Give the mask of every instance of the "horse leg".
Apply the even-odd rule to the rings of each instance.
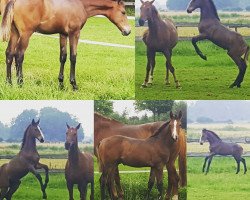
[[[19,187],[21,183],[21,181],[19,180],[16,182],[11,184],[10,188],[6,196],[6,198],[7,200],[11,200],[12,196],[17,190]]]
[[[19,36],[18,32],[14,26],[12,26],[12,30],[10,38],[8,45],[8,46],[5,53],[6,53],[6,69],[7,73],[6,82],[10,84],[12,84],[11,75],[11,68],[14,56],[15,56],[15,50],[19,37]]]
[[[75,74],[76,58],[77,53],[77,49],[78,41],[80,36],[80,32],[79,30],[69,34],[70,50],[70,60],[71,64],[70,69],[70,82],[73,88],[73,90],[77,90],[78,88],[76,83]]]
[[[64,67],[67,57],[67,36],[65,36],[61,34],[60,35],[60,70],[58,78],[59,82],[59,88],[62,89],[64,88],[64,83],[63,85],[64,77]]]
[[[197,42],[200,41],[207,39],[208,39],[206,35],[201,34],[192,38],[192,43],[194,47],[196,52],[202,59],[207,60],[207,57],[204,55],[203,54],[200,50],[198,46],[197,47]]]
[[[105,198],[105,189],[107,182],[106,172],[103,171],[99,181],[100,181],[101,193],[101,200],[104,200]]]
[[[175,70],[173,66],[172,65],[171,56],[172,58],[172,52],[171,50],[167,50],[163,52],[167,60],[166,63],[167,68],[169,69],[173,76],[174,80],[176,84],[176,88],[179,88],[180,86],[179,82],[176,77],[175,72]]]
[[[168,63],[166,60],[166,85],[170,85],[169,74],[169,70]]]
[[[210,156],[206,156],[204,162],[202,170],[203,174],[204,173],[207,161],[209,157]]]
[[[118,199],[118,195],[115,187],[115,172],[118,167],[119,166],[116,166],[110,170],[108,176],[109,187],[110,195],[111,199],[115,199],[114,200]]]
[[[83,184],[78,184],[78,188],[80,195],[80,200],[86,200],[87,190],[87,183],[84,182]]]
[[[245,175],[247,171],[246,162],[244,158],[241,158],[241,162],[243,163],[244,169],[244,173]]]
[[[90,200],[94,200],[94,180],[92,180],[91,183],[91,189]]]
[[[74,200],[73,195],[73,184],[71,182],[67,181],[67,187],[69,194],[69,200]]]
[[[1,188],[0,199],[1,200],[3,200],[6,196],[6,195],[8,192],[9,188],[7,187],[3,188]]]
[[[155,170],[155,172],[157,183],[157,188],[159,193],[159,197],[158,199],[162,200],[163,198],[163,167],[161,166]]]
[[[213,154],[209,156],[207,168],[205,175],[206,174],[209,172],[210,165],[212,161],[214,154]]]
[[[152,189],[154,185],[155,179],[155,173],[153,168],[151,168],[150,173],[148,184],[148,185],[147,199],[151,198],[150,197],[150,194]]]
[[[115,181],[117,188],[118,197],[122,199],[123,199],[124,195],[124,192],[121,186],[119,173],[118,168],[118,166],[115,171]]]
[[[44,169],[45,171],[45,182],[43,186],[44,191],[47,187],[48,181],[49,183],[49,179],[48,170],[49,172],[48,166],[44,164],[38,163],[35,168],[38,169]]]
[[[150,69],[154,68],[151,66],[155,65],[155,52],[151,50],[148,47],[147,49],[147,62],[146,75],[144,83],[143,82],[142,87],[146,87],[149,85],[147,84],[152,84],[153,78],[153,76],[149,77],[150,71],[153,71]],[[152,72],[151,73],[152,75]]]
[[[168,176],[168,188],[166,198],[166,200],[170,200],[171,199],[171,195],[172,197],[173,195],[172,200],[178,200],[178,189],[179,177],[176,171],[176,169],[174,163],[169,163],[167,164]]]

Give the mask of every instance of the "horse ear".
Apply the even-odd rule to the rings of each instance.
[[[155,0],[153,0],[149,3],[152,4],[153,4]]]
[[[142,0],[140,0],[143,5],[144,1]]]
[[[37,120],[36,124],[37,126],[40,122],[40,119],[38,119],[38,122]]]
[[[67,128],[70,129],[70,125],[69,127],[68,123],[66,123]]]
[[[76,128],[78,130],[80,128],[81,124],[80,122]]]
[[[32,119],[32,125],[35,125],[36,123],[34,119]]]
[[[180,121],[182,117],[182,111],[179,111],[178,118]]]
[[[172,111],[170,111],[170,119],[174,119],[174,116]]]

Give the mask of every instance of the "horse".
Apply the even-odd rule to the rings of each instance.
[[[101,199],[105,199],[105,186],[108,185],[109,193],[112,199],[117,199],[118,197],[115,190],[114,184],[115,172],[119,164],[122,164],[134,167],[151,167],[151,171],[155,174],[157,181],[157,185],[159,192],[159,197],[163,199],[163,168],[166,164],[168,172],[168,186],[166,199],[170,199],[172,195],[174,199],[178,199],[178,187],[179,177],[176,171],[175,165],[175,161],[180,152],[186,152],[185,135],[182,131],[181,126],[181,120],[182,114],[180,110],[178,117],[174,116],[172,112],[170,112],[170,121],[166,122],[159,128],[155,131],[153,135],[145,139],[140,139],[132,138],[120,135],[115,135],[104,139],[98,144],[97,150],[99,162],[99,166],[102,172],[100,180],[101,188]],[[181,165],[186,166],[185,162],[181,163]],[[183,161],[187,161],[184,158]]]
[[[176,46],[178,39],[177,29],[172,21],[168,19],[162,20],[157,10],[153,4],[155,0],[151,1],[145,1],[141,0],[142,4],[140,8],[140,12],[139,25],[142,26],[145,24],[145,21],[148,21],[148,29],[144,32],[143,36],[143,40],[147,48],[147,59],[146,76],[145,80],[142,85],[142,87],[147,87],[153,83],[153,76],[155,64],[155,56],[156,52],[162,52],[166,58],[166,85],[170,85],[169,76],[169,70],[173,75],[175,83],[177,88],[180,87],[179,81],[177,79],[175,74],[175,70],[173,66],[171,61],[172,53],[173,48]]]
[[[51,34],[60,33],[60,62],[61,64],[58,78],[59,82],[59,87],[63,89],[64,71],[64,67],[67,56],[67,41],[69,38],[70,48],[70,60],[71,64],[70,69],[70,82],[74,90],[78,89],[76,82],[75,75],[76,58],[78,41],[80,36],[80,31],[85,24],[88,18],[97,15],[105,15],[122,33],[125,36],[129,35],[131,31],[125,11],[125,4],[120,0],[74,0],[70,1],[66,0],[46,0],[48,1],[35,0],[31,1],[27,0],[10,0],[7,4],[4,10],[1,27],[1,37],[3,41],[9,41],[6,51],[7,83],[12,84],[11,75],[11,65],[15,56],[17,79],[17,83],[22,86],[23,80],[23,76],[22,67],[24,58],[24,54],[28,46],[30,38],[35,31],[44,34]]]
[[[215,6],[212,0],[191,0],[188,6],[187,11],[188,13],[192,13],[195,9],[200,8],[201,13],[200,20],[198,27],[199,31],[199,35],[192,38],[192,43],[194,47],[196,52],[202,59],[207,60],[207,58],[200,50],[196,43],[203,40],[209,40],[218,46],[226,50],[228,54],[238,67],[239,71],[238,75],[234,82],[230,86],[230,88],[236,87],[241,87],[241,84],[244,78],[247,66],[247,62],[249,53],[249,47],[245,40],[240,34],[229,29],[222,24],[219,17]],[[244,55],[244,58],[241,57]]]
[[[39,119],[36,123],[34,118],[31,123],[25,131],[22,142],[21,149],[17,155],[8,163],[1,166],[0,171],[0,200],[3,200],[5,197],[7,200],[11,200],[12,196],[16,191],[19,187],[21,183],[21,179],[25,176],[30,172],[37,178],[40,184],[43,196],[43,200],[47,198],[46,189],[49,181],[48,170],[48,166],[40,163],[39,161],[40,157],[37,151],[36,146],[36,139],[43,143],[44,141],[44,137],[42,132],[39,126]],[[44,169],[46,176],[44,184],[43,184],[41,175],[37,171],[37,169]]]
[[[78,189],[80,193],[80,199],[82,200],[86,200],[87,191],[87,187],[90,182],[91,186],[91,191],[90,200],[94,200],[94,167],[93,169],[94,164],[93,157],[92,155],[88,153],[81,153],[78,147],[77,132],[77,131],[80,127],[80,124],[75,127],[71,127],[67,124],[66,140],[65,145],[65,149],[68,150],[68,159],[66,163],[65,170],[65,177],[69,194],[69,200],[73,200],[73,188],[74,184],[78,184]]]
[[[246,163],[245,159],[242,157],[243,149],[241,146],[235,143],[231,143],[223,142],[215,132],[205,129],[203,129],[202,132],[200,140],[200,144],[203,145],[204,141],[208,141],[210,146],[209,147],[210,153],[209,155],[205,157],[205,161],[204,162],[202,171],[205,172],[207,174],[209,171],[210,166],[213,156],[218,155],[225,156],[229,155],[233,156],[237,164],[237,167],[236,174],[238,174],[240,170],[240,162],[242,162],[244,167],[244,174],[246,174],[247,170]],[[205,169],[207,161],[208,161],[206,172],[205,171]]]

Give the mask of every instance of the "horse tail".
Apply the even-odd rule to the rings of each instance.
[[[103,171],[103,165],[99,152],[99,147],[101,143],[101,142],[97,145],[96,149],[97,159],[100,173],[101,172]]]
[[[248,60],[249,55],[250,47],[248,46],[244,56],[244,61],[247,62]]]
[[[12,0],[8,2],[4,10],[1,26],[1,37],[2,41],[8,41],[10,37],[11,31],[11,26],[13,21],[14,15],[14,8],[13,10],[14,6],[15,0]]]
[[[187,186],[187,171],[186,150],[187,152],[186,147],[186,136],[184,132],[182,132],[181,142],[180,146],[181,146],[178,159],[179,169],[180,182],[180,186],[183,187]]]

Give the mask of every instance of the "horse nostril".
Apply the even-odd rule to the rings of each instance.
[[[39,141],[42,143],[44,143],[44,139],[43,138]]]
[[[145,21],[143,19],[139,19],[139,25],[142,26],[144,25]]]

